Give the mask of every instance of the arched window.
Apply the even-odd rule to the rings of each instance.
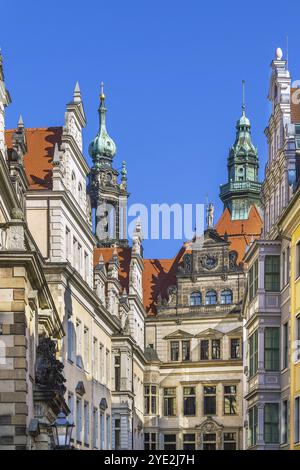
[[[208,290],[206,294],[205,301],[206,305],[213,305],[217,303],[217,295],[216,291],[212,290]]]
[[[232,304],[233,299],[233,295],[231,290],[230,289],[226,289],[221,292],[221,304]]]
[[[201,294],[200,292],[193,292],[190,296],[190,306],[196,306],[201,305],[202,301]]]

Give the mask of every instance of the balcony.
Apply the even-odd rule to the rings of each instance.
[[[257,182],[251,181],[238,181],[236,182],[231,182],[220,186],[220,197],[223,197],[227,195],[232,192],[251,191],[256,193],[261,191],[261,184]]]

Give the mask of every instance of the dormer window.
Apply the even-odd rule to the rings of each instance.
[[[201,305],[202,301],[201,293],[199,292],[193,292],[190,296],[190,306],[197,306]]]

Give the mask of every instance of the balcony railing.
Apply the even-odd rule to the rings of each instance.
[[[246,191],[244,190],[260,191],[261,187],[261,184],[257,182],[247,181],[243,181],[239,182],[231,182],[220,186],[220,192],[221,196],[226,194],[231,191],[241,191],[239,190]]]

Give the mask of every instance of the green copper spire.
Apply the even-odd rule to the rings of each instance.
[[[101,86],[100,101],[100,105],[98,110],[99,116],[99,130],[97,135],[91,143],[89,147],[89,153],[93,160],[94,165],[99,168],[102,164],[111,165],[112,160],[117,151],[116,146],[114,141],[108,134],[106,127],[106,113],[105,102],[104,85],[102,81]]]
[[[252,142],[251,135],[251,128],[250,121],[246,115],[245,96],[245,83],[243,79],[242,84],[242,115],[236,123],[236,139],[229,151],[228,162],[228,183],[221,185],[220,197],[224,204],[224,208],[228,207],[231,214],[232,219],[246,219],[252,204],[260,205],[260,193],[261,183],[258,182],[258,171],[259,165],[258,152]]]

